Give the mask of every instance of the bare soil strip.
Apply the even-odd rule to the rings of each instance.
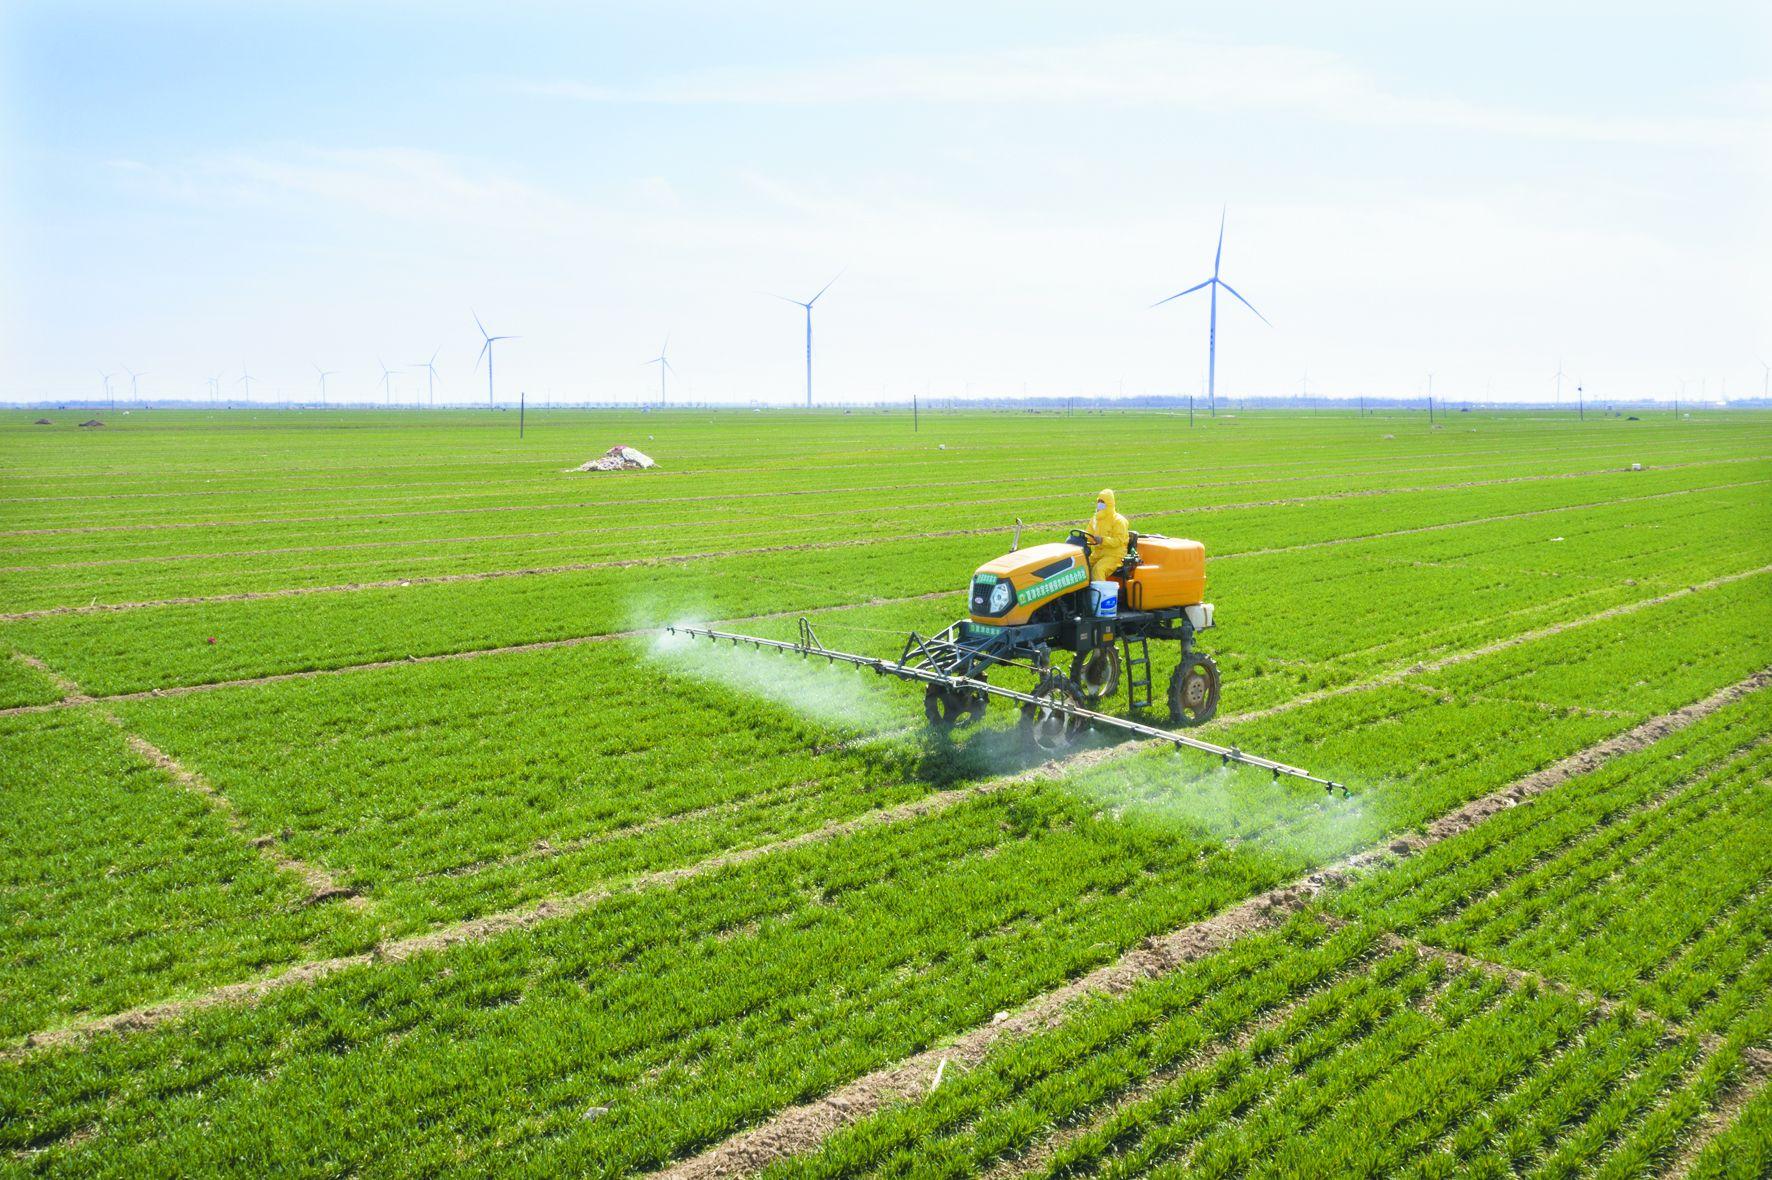
[[[1061,1022],[1069,1005],[1090,993],[1118,994],[1223,947],[1252,932],[1274,928],[1327,889],[1394,856],[1409,855],[1473,827],[1494,814],[1551,789],[1622,754],[1640,750],[1772,682],[1771,667],[1681,709],[1650,720],[1469,803],[1428,825],[1424,832],[1390,840],[1288,884],[1264,892],[1214,916],[1149,939],[1117,961],[1034,1000],[1014,1012],[901,1063],[864,1076],[818,1100],[780,1112],[765,1123],[658,1173],[675,1180],[752,1174],[782,1157],[812,1150],[832,1132],[893,1102],[915,1100],[928,1092],[936,1068],[945,1060],[970,1067],[977,1065],[999,1040],[1031,1034]]]
[[[1701,1115],[1697,1129],[1683,1145],[1679,1153],[1661,1173],[1670,1180],[1684,1180],[1703,1151],[1713,1139],[1734,1124],[1742,1109],[1762,1091],[1772,1073],[1772,1051],[1751,1046],[1743,1051],[1743,1068],[1740,1075],[1720,1096],[1716,1105]]]
[[[57,606],[0,614],[0,622],[17,622],[40,618],[234,602],[249,602],[324,594],[338,594],[634,568],[654,568],[724,558],[845,549],[886,543],[884,538],[869,536],[836,540],[505,569],[403,577],[315,586],[299,586],[229,594],[176,596],[159,599]],[[1224,554],[1217,560],[1277,554],[1475,525],[1545,514],[1754,486],[1768,481],[1746,482],[1656,493],[1626,501],[1617,500],[1565,506],[1300,544]],[[1528,477],[1404,489],[1373,489],[1196,508],[1191,512],[1202,513],[1280,507],[1296,504],[1478,486],[1533,480],[1571,478],[1575,475]],[[999,525],[918,533],[919,539],[945,539],[1003,534],[1005,527]],[[1066,528],[1075,521],[1026,522],[1025,530]]]

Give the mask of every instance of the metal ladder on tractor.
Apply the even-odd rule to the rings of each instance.
[[[1152,704],[1152,685],[1147,638],[1141,636],[1136,641],[1122,634],[1122,643],[1124,654],[1124,674],[1129,706],[1132,710],[1141,710],[1150,708]]]

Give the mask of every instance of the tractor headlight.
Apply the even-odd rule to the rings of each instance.
[[[1007,612],[1012,602],[1013,596],[1013,587],[1008,581],[1001,581],[992,589],[989,600],[989,614],[998,615]]]

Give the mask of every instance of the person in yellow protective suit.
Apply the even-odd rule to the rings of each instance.
[[[1125,559],[1129,541],[1129,524],[1126,518],[1117,512],[1114,492],[1108,488],[1099,493],[1094,515],[1086,531],[1090,539],[1089,576],[1092,581],[1107,581]]]

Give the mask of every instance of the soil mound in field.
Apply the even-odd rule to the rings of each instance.
[[[657,465],[652,458],[635,448],[624,445],[616,445],[600,457],[587,462],[576,470],[581,471],[598,471],[637,470],[653,468]]]
[[[101,421],[97,419],[90,419],[79,424],[80,428],[102,428],[105,424]]]
[[[51,420],[44,418],[40,418],[35,421],[34,425],[52,425]]]

